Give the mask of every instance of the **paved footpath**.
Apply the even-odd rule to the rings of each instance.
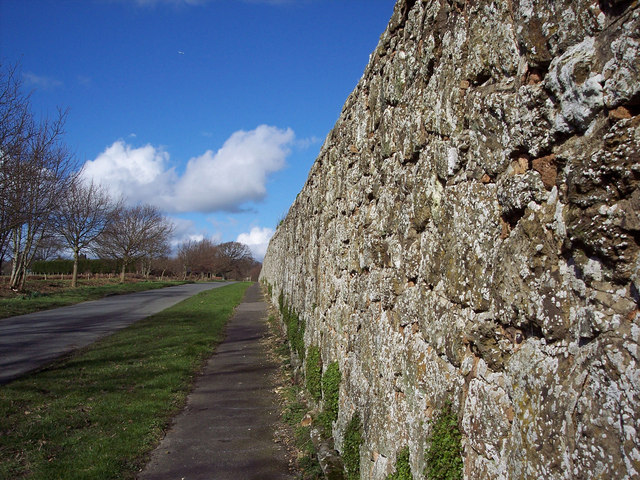
[[[138,479],[149,480],[292,480],[296,477],[288,471],[288,464],[285,449],[274,441],[274,427],[279,410],[272,380],[279,366],[272,360],[268,359],[266,346],[261,340],[267,334],[266,309],[258,283],[250,287],[227,327],[227,335],[207,364],[202,375],[197,379],[194,390],[188,398],[185,410],[176,417],[166,436],[152,455],[150,461]]]
[[[232,282],[205,283],[187,284],[123,295],[117,295],[69,306],[0,320],[0,384],[6,383],[42,366],[63,355],[90,344],[99,339],[142,319],[159,312],[199,292],[227,285]]]

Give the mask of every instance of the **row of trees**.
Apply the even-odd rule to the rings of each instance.
[[[246,245],[236,242],[230,242],[215,244],[209,240],[205,239],[200,241],[189,241],[182,244],[178,250],[177,259],[181,266],[184,278],[190,275],[226,277],[227,278],[246,278],[251,277],[257,280],[260,264],[254,260],[250,250]]]
[[[136,273],[147,276],[152,275],[160,277],[169,276],[185,279],[205,279],[212,278],[245,279],[249,278],[257,280],[262,265],[254,260],[247,246],[236,242],[228,242],[216,244],[209,240],[205,239],[200,241],[188,241],[179,246],[176,255],[148,258],[144,257],[130,263],[126,269],[127,273]],[[54,275],[58,274],[71,275],[74,270],[83,274],[111,274],[122,269],[122,262],[110,258],[90,259],[81,255],[77,263],[72,260],[60,259],[33,261],[32,270],[34,274]]]
[[[62,140],[66,115],[65,111],[59,110],[54,118],[37,120],[30,109],[29,96],[22,93],[20,76],[17,68],[4,69],[0,64],[0,265],[6,257],[11,259],[10,287],[15,290],[23,290],[28,270],[34,260],[66,252],[74,258],[72,284],[76,286],[79,259],[86,254],[119,261],[122,282],[129,266],[136,261],[142,265],[142,274],[149,275],[154,258],[169,262],[170,240],[175,227],[156,207],[148,205],[125,207],[123,199],[113,199],[101,186],[83,181],[78,164]],[[245,276],[256,264],[247,247],[236,242],[215,245],[207,241],[182,244],[177,257],[184,275],[191,273],[205,273],[222,276],[239,275]]]

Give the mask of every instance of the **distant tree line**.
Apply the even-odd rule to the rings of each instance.
[[[0,64],[0,267],[7,259],[10,266],[10,287],[15,290],[24,290],[27,273],[38,270],[43,273],[67,273],[70,263],[42,261],[60,257],[64,252],[71,257],[72,286],[76,286],[78,272],[109,273],[117,269],[123,282],[127,271],[135,270],[148,277],[155,269],[162,273],[187,276],[196,274],[246,278],[251,275],[251,269],[260,268],[245,245],[232,242],[215,245],[210,242],[188,242],[180,247],[177,257],[170,258],[170,242],[175,227],[156,207],[149,205],[125,206],[124,199],[114,199],[100,186],[83,180],[78,163],[63,140],[66,111],[59,109],[53,118],[36,119],[31,110],[29,95],[23,94],[20,73],[17,67],[7,67]],[[95,261],[86,260],[87,256],[98,257]],[[64,266],[65,272],[51,271]]]
[[[32,274],[49,275],[54,275],[59,274],[68,275],[72,275],[74,267],[74,260],[68,259],[55,259],[53,260],[37,260],[32,263],[31,270]],[[82,274],[114,274],[120,271],[120,265],[118,261],[106,259],[96,259],[80,258],[78,264],[78,272]],[[129,266],[128,273],[135,272],[135,266]]]
[[[236,242],[228,242],[216,244],[209,240],[205,239],[200,241],[187,241],[180,245],[176,255],[155,257],[148,263],[144,258],[127,264],[126,272],[147,276],[152,275],[178,277],[185,280],[192,279],[208,279],[215,278],[236,279],[240,280],[250,278],[256,281],[260,271],[261,263],[254,260],[250,251],[246,245]],[[78,274],[112,274],[121,273],[122,264],[120,260],[105,258],[94,259],[83,257],[78,260],[77,269]],[[37,260],[33,262],[30,269],[33,274],[44,275],[73,275],[75,260],[67,259],[54,259],[52,260]]]
[[[250,250],[246,245],[236,242],[227,242],[219,244],[215,244],[209,240],[205,239],[200,241],[187,241],[178,248],[177,258],[184,278],[195,276],[210,276],[239,279],[248,278],[257,279],[261,264],[254,260]]]

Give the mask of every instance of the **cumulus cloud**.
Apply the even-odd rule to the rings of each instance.
[[[249,233],[242,233],[238,236],[236,241],[244,244],[248,246],[252,252],[255,259],[259,261],[262,261],[265,255],[270,240],[274,233],[274,230],[270,228],[253,227]]]
[[[204,235],[200,233],[196,233],[196,228],[195,224],[192,220],[175,217],[171,217],[170,220],[174,225],[173,242],[174,246],[178,245],[187,241],[201,241],[204,237]]]
[[[217,152],[209,151],[188,161],[184,173],[180,176],[169,165],[169,154],[162,149],[147,145],[136,149],[119,140],[109,147],[94,160],[86,162],[83,173],[85,178],[104,185],[115,196],[124,196],[131,203],[150,203],[170,212],[192,212],[239,211],[244,203],[263,199],[266,195],[266,183],[269,175],[283,168],[295,136],[291,129],[282,130],[272,126],[262,125],[253,130],[235,132]]]
[[[215,244],[221,243],[223,238],[221,232],[217,231],[216,232],[204,231],[195,224],[193,220],[177,217],[168,217],[174,227],[174,230],[170,244],[173,250],[173,253],[177,253],[178,248],[183,244],[187,242],[199,242],[205,239],[212,241]]]
[[[282,130],[269,126],[263,125],[251,131],[238,131],[233,134],[215,154],[209,150],[201,156],[189,160],[185,172],[175,185],[175,208],[179,211],[190,211],[207,212],[223,210],[230,211],[237,210],[239,205],[247,201],[255,201],[264,198],[266,194],[266,182],[268,175],[282,169],[289,151],[287,147],[295,138],[292,129]]]
[[[88,181],[92,180],[104,186],[114,198],[125,197],[130,204],[149,203],[157,205],[166,201],[165,196],[169,194],[176,177],[173,168],[169,168],[169,154],[161,149],[148,145],[138,148],[134,148],[120,140],[114,143],[103,152],[94,160],[87,161],[84,165],[82,175]]]

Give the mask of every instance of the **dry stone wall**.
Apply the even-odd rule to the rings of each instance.
[[[638,1],[586,0],[530,1],[400,0],[360,81],[327,138],[303,188],[270,243],[260,279],[269,285],[274,304],[282,300],[300,317],[305,348],[319,347],[323,368],[337,360],[341,374],[338,417],[332,427],[336,450],[343,452],[345,431],[356,412],[361,419],[360,476],[380,480],[392,472],[399,452],[407,446],[413,478],[424,478],[434,418],[448,401],[459,419],[465,479],[623,479],[640,478],[640,316],[639,312],[640,270],[640,7]]]

